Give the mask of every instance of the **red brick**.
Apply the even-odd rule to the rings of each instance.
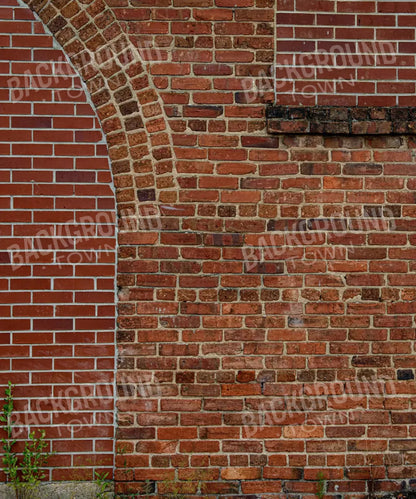
[[[405,480],[413,475],[412,461],[403,466],[394,454],[411,449],[414,382],[400,379],[413,373],[411,349],[415,294],[412,276],[415,267],[413,136],[365,136],[369,133],[412,131],[414,120],[402,106],[412,107],[414,17],[403,2],[278,0],[273,6],[262,0],[188,0],[162,1],[156,9],[148,0],[109,0],[107,10],[99,0],[80,10],[75,2],[61,8],[61,14],[72,17],[75,34],[63,27],[55,36],[67,51],[84,51],[83,38],[95,36],[97,28],[108,41],[125,30],[148,62],[120,62],[120,68],[89,68],[83,71],[105,133],[84,94],[70,91],[78,76],[66,62],[54,86],[26,93],[27,102],[7,102],[8,70],[19,76],[30,70],[33,86],[55,72],[49,61],[35,73],[41,59],[63,56],[28,10],[10,3],[0,14],[7,29],[20,28],[3,37],[3,56],[16,59],[0,64],[3,88],[0,123],[3,139],[0,162],[2,251],[0,288],[5,296],[2,307],[3,381],[10,375],[19,383],[17,405],[34,409],[39,398],[51,412],[61,390],[82,385],[89,389],[72,402],[85,404],[84,411],[54,411],[46,431],[58,453],[51,462],[53,479],[93,478],[93,468],[112,470],[112,392],[102,399],[91,391],[112,381],[114,369],[114,234],[100,218],[109,215],[115,204],[109,168],[111,157],[119,212],[128,209],[135,215],[131,231],[119,231],[118,278],[119,425],[117,446],[127,447],[117,458],[117,492],[142,491],[144,481],[180,478],[201,481],[201,494],[221,495],[316,494],[317,470],[326,468],[329,494],[338,482],[340,495],[366,495],[370,464],[374,467],[379,491],[394,492],[391,478]],[[277,17],[278,50],[278,76],[290,75],[289,85],[277,87],[277,100],[294,107],[294,118],[273,118],[276,135],[267,132],[266,105],[274,99],[270,75],[275,33],[272,23]],[[352,136],[342,135],[350,126],[345,109],[328,109],[328,120],[318,119],[312,135],[301,105],[349,106]],[[360,63],[358,57],[325,61],[319,59],[338,44],[347,51],[359,38],[358,50],[379,54]],[[27,240],[30,256],[24,266],[13,269],[8,252],[12,243],[23,247]],[[89,238],[75,237],[83,216],[99,221]],[[30,241],[41,230],[57,229],[64,222],[70,222],[64,239],[48,233],[41,241]],[[72,436],[65,424],[85,414],[87,420]],[[392,40],[397,55],[389,60],[380,42]],[[245,78],[252,78],[261,92],[252,99]],[[298,69],[309,64],[318,66],[312,78]],[[149,222],[135,213],[153,209]],[[372,376],[383,385],[381,392],[368,381]],[[359,379],[371,390],[361,397]],[[205,480],[192,477],[201,470],[208,470]],[[58,244],[42,254],[32,250]],[[49,24],[54,33],[64,20]],[[335,78],[338,93],[328,93]],[[106,79],[110,92],[100,91]],[[89,38],[89,49],[100,39]],[[52,10],[42,10],[46,22]],[[397,395],[383,400],[379,393]],[[95,19],[89,28],[87,12]],[[127,92],[130,82],[137,95]],[[13,261],[23,258],[20,248]]]

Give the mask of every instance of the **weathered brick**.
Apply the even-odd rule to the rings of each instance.
[[[412,274],[416,267],[413,151],[416,116],[414,109],[414,17],[406,2],[277,0],[276,6],[266,0],[174,0],[151,8],[138,0],[30,2],[74,61],[91,94],[97,116],[82,92],[71,92],[79,82],[76,70],[64,61],[60,76],[47,87],[36,90],[62,55],[27,9],[12,5],[2,8],[0,88],[0,182],[1,265],[3,384],[12,376],[18,386],[18,403],[35,413],[37,399],[48,402],[48,435],[57,451],[49,478],[69,480],[81,465],[78,478],[93,479],[94,468],[112,469],[113,399],[93,396],[114,374],[114,251],[114,209],[118,214],[118,408],[116,474],[118,492],[197,494],[226,495],[316,494],[317,469],[325,469],[329,493],[357,496],[371,493],[367,480],[375,475],[377,491],[394,492],[394,479],[408,484],[414,474],[412,454],[414,392],[412,345],[416,294]],[[82,401],[89,409],[73,413],[49,410],[62,387],[88,390],[72,402]],[[31,70],[32,88],[19,100],[9,100],[9,78],[22,75]],[[29,241],[28,262],[16,269],[23,252],[9,253],[8,248]],[[68,417],[86,417],[78,433],[68,431]],[[102,64],[86,64],[83,55],[100,54]],[[88,217],[91,237],[79,236],[84,217]],[[394,44],[396,60],[390,62],[387,42]],[[115,196],[112,191],[108,157],[113,165]],[[276,59],[276,90],[269,65]],[[68,234],[60,238],[61,224],[68,222]],[[52,254],[38,251],[58,242]],[[105,65],[115,52],[118,60]]]

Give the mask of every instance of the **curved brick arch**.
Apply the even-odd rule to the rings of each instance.
[[[116,190],[116,197],[119,212],[126,210],[138,215],[140,202],[148,204],[154,201],[170,203],[176,200],[176,184],[174,175],[173,149],[161,102],[138,52],[125,35],[113,13],[104,0],[74,0],[69,3],[65,0],[21,0],[29,6],[47,26],[77,69],[88,88],[107,140]]]

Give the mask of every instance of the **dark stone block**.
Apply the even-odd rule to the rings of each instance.
[[[380,297],[380,290],[377,288],[363,288],[362,291],[362,300],[369,301],[379,301]]]
[[[267,229],[265,230],[270,231],[274,231],[275,229],[275,221],[273,220],[269,220],[267,223]]]
[[[351,108],[351,116],[352,120],[360,120],[358,121],[366,120],[368,119],[368,115],[371,108],[365,108],[357,107],[355,108]]]
[[[61,15],[58,16],[50,22],[48,26],[51,32],[55,34],[65,26],[66,26],[67,22]]]
[[[349,127],[349,123],[350,122],[347,121],[343,122],[332,122],[324,123],[324,129],[325,133],[330,134],[344,134],[348,135],[350,131]]]
[[[154,201],[156,200],[156,196],[155,189],[143,189],[137,191],[138,199],[140,201]]]
[[[392,108],[391,111],[391,119],[394,121],[407,121],[409,118],[409,109],[407,108]]]
[[[284,118],[286,119],[288,115],[288,110],[289,108],[285,106],[268,106],[266,109],[266,117],[269,118]]]
[[[413,380],[414,378],[414,373],[412,369],[399,369],[397,372],[397,379],[400,380]]]
[[[288,108],[288,114],[287,112],[288,119],[304,119],[306,116],[307,118],[307,108]]]
[[[310,125],[310,133],[315,134],[323,134],[325,129],[325,125],[324,123],[316,122],[311,122]]]
[[[339,135],[365,135],[416,134],[416,112],[415,108],[361,107],[323,106],[303,107],[269,106],[266,110],[266,117],[268,121],[268,132],[278,134],[306,134]]]
[[[386,217],[390,217],[397,218],[401,217],[401,206],[399,205],[388,205],[383,207],[383,216]]]
[[[123,116],[129,115],[134,113],[138,111],[138,105],[136,101],[131,101],[124,104],[120,105],[120,111]]]
[[[311,119],[329,119],[330,109],[332,108],[328,107],[312,107],[308,109],[311,117]],[[338,109],[340,108],[335,108]]]

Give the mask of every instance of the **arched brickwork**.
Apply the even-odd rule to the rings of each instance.
[[[140,54],[126,37],[112,11],[104,0],[83,1],[79,0],[68,1],[24,0],[37,14],[48,27],[76,67],[87,86],[101,122],[107,140],[117,194],[118,210],[129,210],[138,215],[138,202],[162,201],[168,203],[176,201],[172,147],[162,106]]]

